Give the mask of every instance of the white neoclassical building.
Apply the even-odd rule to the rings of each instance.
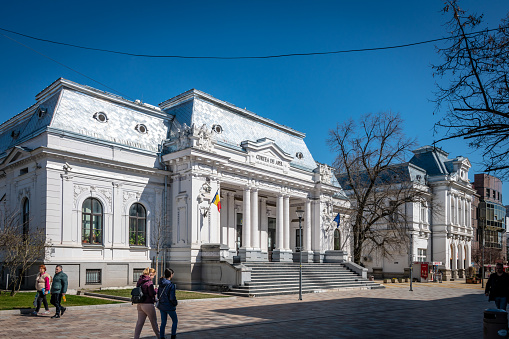
[[[304,134],[196,90],[190,90],[156,106],[136,101],[132,101],[63,79],[58,79],[36,96],[36,103],[0,126],[0,206],[5,213],[20,213],[20,217],[29,220],[30,228],[43,227],[52,246],[50,256],[44,261],[51,271],[53,265],[63,264],[73,288],[88,288],[100,286],[125,286],[133,283],[144,267],[150,266],[157,255],[177,272],[177,281],[181,288],[199,288],[205,285],[226,283],[210,272],[219,268],[233,276],[242,274],[242,270],[232,268],[233,260],[294,262],[301,240],[303,257],[306,262],[322,262],[332,250],[343,250],[343,259],[347,261],[349,248],[342,227],[337,228],[333,220],[338,213],[346,220],[350,205],[329,167],[315,162],[304,141]],[[209,269],[203,264],[213,259],[220,265]],[[304,211],[300,234],[297,210]],[[217,194],[221,207],[220,212],[213,200]]]
[[[468,178],[468,173],[471,165],[468,159],[461,156],[450,159],[447,152],[432,146],[424,146],[413,151],[414,155],[408,163],[395,165],[396,170],[390,173],[397,173],[397,180],[413,183],[415,188],[423,191],[422,201],[404,203],[400,207],[401,214],[406,216],[403,227],[408,228],[409,242],[399,250],[393,250],[389,255],[383,254],[379,251],[368,251],[362,255],[362,264],[378,278],[409,277],[410,266],[414,263],[413,277],[421,278],[419,263],[428,263],[429,270],[435,269],[441,271],[444,279],[463,278],[465,269],[471,266],[472,243],[473,237],[472,212],[475,208],[472,204],[475,192]],[[431,279],[432,272],[428,272],[428,276],[425,280]]]

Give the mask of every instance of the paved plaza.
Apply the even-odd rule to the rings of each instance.
[[[252,298],[211,299],[181,302],[178,307],[179,325],[177,339],[194,338],[349,338],[482,338],[483,310],[493,306],[484,295],[480,285],[467,285],[459,283],[428,284],[415,284],[411,293],[407,284],[388,284],[386,289],[372,290],[347,290],[303,295],[303,300],[298,302],[298,295]],[[62,319],[52,319],[48,316],[33,317],[0,312],[0,338],[132,338],[136,321],[136,306],[123,304],[98,307],[69,307]],[[142,338],[154,338],[148,319],[142,333]],[[171,326],[169,320],[168,333]]]

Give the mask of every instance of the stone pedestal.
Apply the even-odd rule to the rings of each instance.
[[[228,246],[221,244],[202,244],[201,247],[201,261],[218,261],[222,260],[231,261],[233,257],[230,257],[229,248]]]
[[[324,261],[324,252],[315,251],[313,254],[313,262],[318,263],[323,263]]]
[[[268,259],[268,252],[261,251],[261,261],[266,262],[270,261]]]
[[[313,252],[307,251],[303,251],[302,254],[302,263],[312,263],[313,261]],[[300,262],[300,256],[301,252],[293,252],[293,262],[298,263]]]
[[[239,251],[239,255],[241,259],[241,262],[256,262],[261,261],[261,253],[260,249],[246,248],[240,248]]]
[[[272,254],[272,261],[275,262],[293,262],[292,253],[294,253],[290,250],[285,250],[275,249]]]
[[[328,263],[343,263],[347,261],[347,253],[346,251],[336,250],[328,250],[326,251],[325,252],[323,262]]]

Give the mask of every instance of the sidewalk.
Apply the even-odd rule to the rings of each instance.
[[[483,294],[479,284],[477,289],[467,288],[456,282],[445,282],[441,284],[414,283],[413,292],[408,291],[408,284],[391,284],[387,289],[367,290],[350,290],[303,295],[303,300],[298,302],[298,295],[252,298],[216,299],[178,304],[178,338],[279,338],[460,338],[482,338],[483,309],[493,306]],[[0,316],[0,338],[36,338],[41,333],[51,333],[51,338],[132,338],[136,321],[136,306],[94,309],[69,309],[61,319],[51,319],[47,317],[33,317],[17,315]],[[147,319],[141,338],[155,338]]]

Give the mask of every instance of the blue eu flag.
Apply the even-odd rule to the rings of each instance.
[[[334,219],[333,222],[334,220],[337,224],[337,228],[339,227],[340,221],[340,213],[338,213]]]

